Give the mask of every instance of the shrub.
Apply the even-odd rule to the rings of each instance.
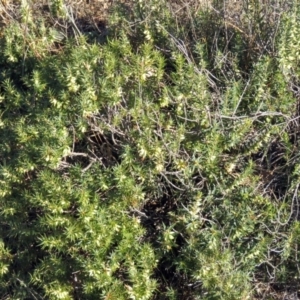
[[[299,11],[296,4],[281,10],[282,15],[273,18],[279,8],[274,5],[271,10],[257,1],[252,5],[239,7],[242,17],[237,22],[229,11],[212,2],[209,6],[186,5],[153,0],[146,2],[137,1],[128,6],[115,6],[110,18],[108,34],[104,43],[102,32],[90,34],[80,29],[80,23],[60,1],[53,1],[50,14],[65,21],[67,31],[63,34],[42,11],[37,19],[33,16],[33,6],[23,3],[1,36],[0,135],[0,191],[1,195],[0,292],[3,297],[14,299],[254,299],[268,292],[274,292],[274,299],[297,290],[299,229],[297,197],[299,177],[297,148],[298,142],[298,59],[297,40]]]

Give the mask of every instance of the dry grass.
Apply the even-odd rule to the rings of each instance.
[[[106,22],[112,6],[115,5],[124,5],[131,7],[134,1],[135,0],[63,0],[64,5],[70,10],[72,11],[75,20],[83,20],[91,24],[96,24],[100,22]],[[174,1],[168,0],[170,7],[175,14],[179,16],[186,13],[191,14],[191,11],[196,12],[204,8],[211,8],[213,0],[192,0],[188,1],[180,0]],[[21,5],[22,0],[0,0],[0,22],[7,25],[11,20],[16,18],[17,12]],[[43,13],[44,17],[49,11],[49,0],[27,0],[28,3],[36,13]]]

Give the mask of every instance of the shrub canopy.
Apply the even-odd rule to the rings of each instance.
[[[267,294],[276,300],[299,291],[299,236],[300,230],[298,196],[300,170],[298,150],[299,136],[299,38],[300,30],[298,5],[282,1],[268,5],[256,0],[234,8],[212,1],[206,5],[192,2],[184,5],[174,2],[151,0],[116,5],[110,10],[106,27],[102,28],[82,17],[76,17],[75,6],[56,0],[47,8],[37,1],[7,4],[3,9],[4,24],[0,38],[0,249],[0,296],[6,299],[262,299]]]

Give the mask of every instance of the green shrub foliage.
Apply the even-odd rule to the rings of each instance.
[[[278,6],[266,7],[256,0],[240,8],[241,16],[240,22],[232,23],[216,3],[215,8],[193,5],[179,9],[174,3],[152,0],[133,2],[130,7],[116,6],[111,12],[108,34],[105,42],[79,30],[71,10],[60,1],[54,1],[50,10],[53,18],[61,18],[71,31],[64,35],[45,16],[35,17],[32,6],[23,1],[13,20],[2,29],[0,40],[0,202],[0,297],[6,299],[258,299],[268,290],[276,299],[286,293],[296,293],[299,280],[299,202],[298,195],[300,171],[298,150],[299,132],[299,7],[282,2],[281,14],[277,14]]]

